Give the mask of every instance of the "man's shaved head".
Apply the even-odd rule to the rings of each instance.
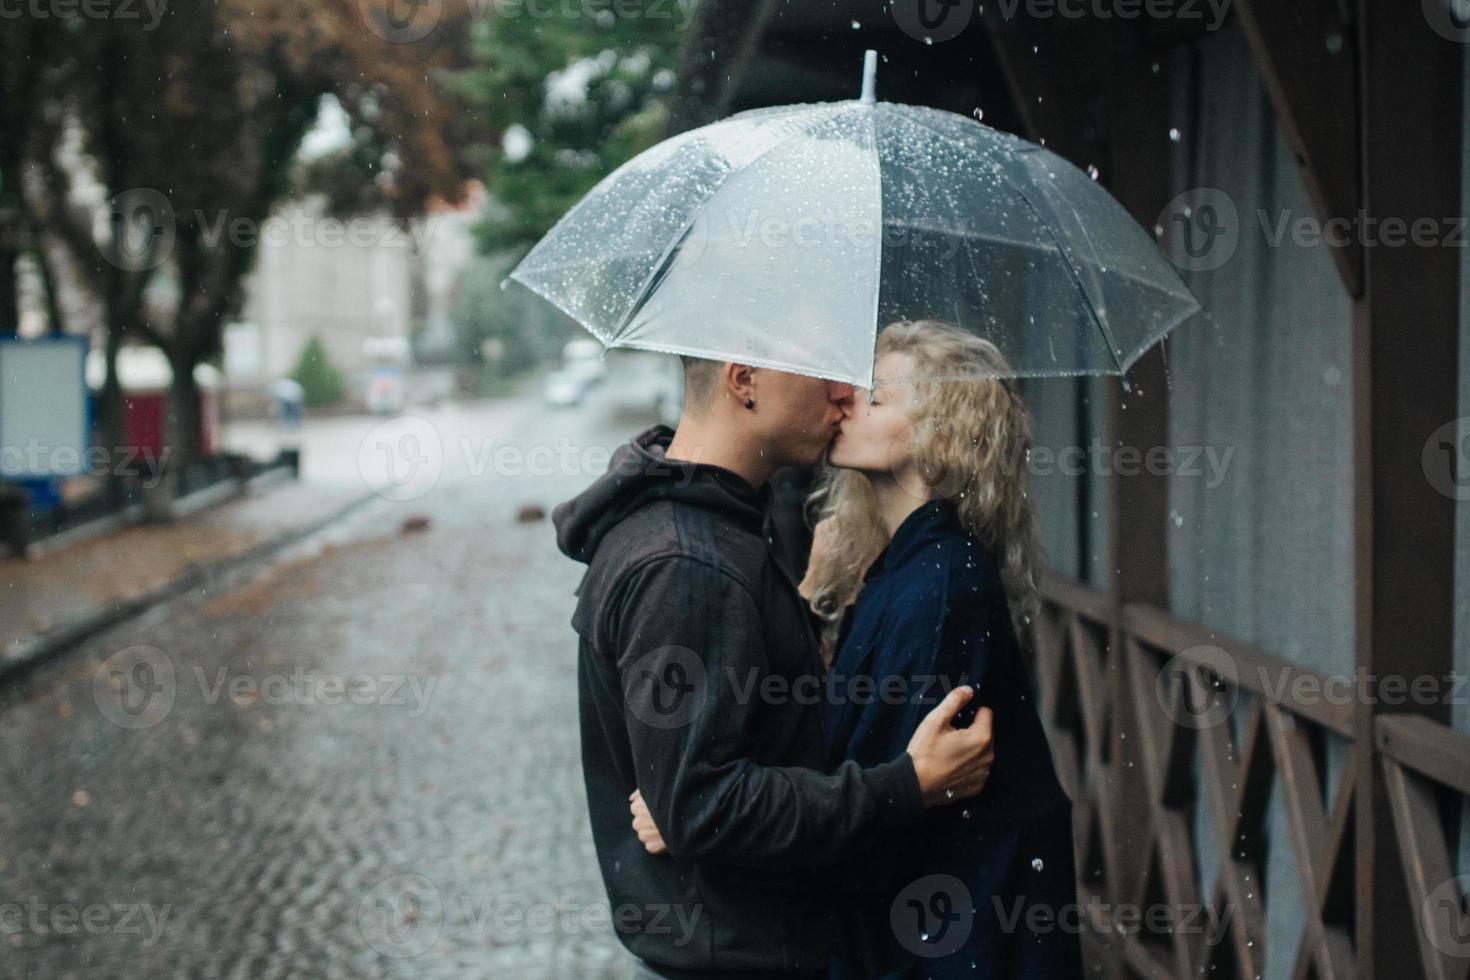
[[[684,371],[684,411],[693,416],[702,416],[719,389],[722,362],[685,355],[679,355]]]

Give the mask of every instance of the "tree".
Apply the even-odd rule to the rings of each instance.
[[[19,309],[16,264],[21,255],[34,246],[34,220],[23,195],[23,174],[28,153],[33,146],[37,108],[42,104],[47,66],[67,55],[70,32],[56,19],[41,17],[9,18],[0,37],[0,111],[0,333],[16,331],[19,321]],[[49,275],[49,268],[42,263],[42,275]],[[53,310],[53,329],[57,325]]]
[[[277,203],[301,189],[296,153],[326,94],[335,95],[353,122],[355,151],[336,173],[359,174],[368,189],[352,197],[352,207],[385,206],[400,215],[412,214],[434,193],[454,201],[468,169],[451,139],[461,126],[444,74],[464,66],[464,23],[443,23],[431,42],[396,43],[371,18],[384,0],[323,0],[307,5],[284,0],[198,0],[168,6],[150,30],[133,21],[77,19],[74,44],[84,53],[48,65],[48,106],[30,111],[43,129],[35,201],[46,232],[65,244],[85,285],[103,304],[109,353],[132,335],[161,347],[175,369],[171,414],[176,460],[193,461],[199,454],[200,397],[193,381],[193,366],[220,353],[223,328],[242,303],[241,286],[256,256],[261,226]],[[100,184],[110,205],[100,246],[95,242],[93,211],[68,204],[88,181]],[[74,133],[83,168],[64,159]],[[104,395],[104,412],[117,410],[115,383]]]
[[[528,247],[605,175],[661,138],[667,114],[666,95],[671,90],[683,24],[681,4],[592,1],[579,6],[580,14],[550,20],[531,15],[529,6],[515,15],[489,16],[473,24],[472,43],[478,66],[462,75],[461,88],[479,104],[491,131],[505,135],[502,145],[491,148],[487,188],[507,211],[487,219],[479,229],[480,247],[487,252]]]
[[[345,391],[345,385],[340,373],[331,362],[325,347],[317,335],[313,335],[306,344],[291,374],[291,378],[302,386],[304,403],[308,407],[324,407],[334,405],[341,400]]]

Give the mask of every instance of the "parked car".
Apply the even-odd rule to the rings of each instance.
[[[542,393],[545,404],[552,407],[575,407],[581,403],[591,383],[587,375],[563,369],[551,373],[543,380]]]
[[[562,354],[562,370],[566,371],[586,379],[590,385],[600,382],[606,374],[606,365],[603,359],[603,349],[601,344],[594,340],[580,339],[568,342],[564,347]]]

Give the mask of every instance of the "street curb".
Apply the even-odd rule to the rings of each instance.
[[[106,630],[138,616],[156,605],[208,584],[221,576],[268,557],[322,531],[379,498],[372,492],[367,492],[327,514],[271,540],[256,545],[238,554],[210,563],[189,566],[174,579],[143,594],[114,602],[108,607],[72,620],[52,633],[24,644],[12,655],[0,657],[0,689],[11,686],[26,673],[53,657],[68,651]]]
[[[131,504],[115,513],[40,539],[27,547],[24,554],[14,560],[34,561],[68,548],[118,531],[147,523],[147,507],[140,502]],[[232,478],[179,499],[173,503],[173,518],[184,519],[216,506],[237,501],[285,480],[294,478],[288,466],[274,466],[250,478]]]

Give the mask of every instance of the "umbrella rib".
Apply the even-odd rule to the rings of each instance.
[[[1063,265],[1071,277],[1075,287],[1084,300],[1084,304],[1094,324],[1102,334],[1110,355],[1118,369],[1118,373],[1125,377],[1124,383],[1126,388],[1126,368],[1121,361],[1119,350],[1111,330],[1099,317],[1093,304],[1082,285],[1076,268],[1063,252],[1061,257]],[[1056,233],[1024,191],[1008,178],[1002,175],[1021,197],[1024,202],[1035,212],[1038,220],[1061,249]]]
[[[1060,251],[1056,246],[1038,242],[1020,240],[977,230],[951,229],[905,222],[901,219],[885,219],[885,225],[900,227],[908,230],[997,243],[1009,246],[1056,255]],[[1187,295],[1171,291],[1159,283],[1148,280],[1115,267],[1106,271],[1109,276],[1125,279],[1138,285],[1166,295],[1189,299]],[[1026,199],[1026,203],[1034,212],[1036,208]]]
[[[549,292],[540,286],[517,278],[518,282],[549,303],[590,332],[606,347],[614,347],[614,339],[612,333],[604,337],[602,331],[589,321],[584,320],[582,315],[577,311],[573,309],[559,296]]]
[[[884,224],[910,230],[973,240],[992,242],[1017,248],[1052,254],[1060,252],[1056,246],[1038,242],[1029,242],[974,230],[956,230],[885,219]],[[1188,299],[1187,295],[1171,291],[1160,284],[1116,268],[1106,270],[1109,276],[1120,278],[1165,295]],[[584,260],[538,264],[537,271],[558,271],[586,266]],[[614,254],[616,258],[631,258],[641,255],[653,255],[652,250],[642,250],[638,252],[623,252]],[[521,281],[512,272],[509,277]],[[1034,207],[1027,201],[1028,207]]]
[[[873,286],[873,301],[871,321],[870,354],[868,361],[867,383],[865,387],[871,392],[874,387],[874,375],[876,356],[876,346],[879,328],[878,321],[881,308],[883,285],[883,252],[881,234],[874,250],[876,259]],[[883,221],[883,196],[882,159],[878,143],[877,114],[870,107],[864,110],[872,143],[872,163],[875,170],[878,195],[877,213],[880,225]]]
[[[1118,373],[1126,377],[1126,370],[1120,358],[1121,353],[1110,328],[1101,320],[1081,283],[1077,270],[1061,248],[1056,232],[1030,197],[1001,167],[996,167],[995,171],[1034,213],[1038,221],[1056,243],[1064,264],[1076,288],[1082,297],[1092,322],[1102,334],[1110,355],[1118,369]],[[969,152],[962,142],[921,120],[904,116],[899,117]]]
[[[1062,249],[1056,233],[1026,192],[999,166],[994,170],[1012,189],[1031,210],[1062,253],[1061,258],[1077,290],[1083,298],[1085,306],[1094,325],[1102,333],[1110,355],[1122,375],[1127,373],[1121,362],[1117,346],[1111,331],[1098,317],[1091,300],[1082,286],[1077,271]],[[913,119],[913,124],[957,145],[964,146],[959,141],[918,119]]]
[[[960,140],[922,120],[914,114],[896,114],[897,118],[922,128],[967,153],[974,152]],[[1041,216],[1039,211],[1026,195],[1024,190],[1017,185],[1002,168],[996,167],[995,172],[1020,195],[1045,226],[1045,221]],[[1128,279],[1169,295],[1181,295],[1165,289],[1159,285],[1126,273],[1115,273]],[[1177,269],[1173,270],[1178,281],[1185,291],[1183,298],[1190,298],[1197,306],[1197,301]],[[983,123],[971,120],[967,117],[959,116],[961,120],[982,129],[986,128]],[[1015,153],[1010,147],[1004,147],[1004,152]]]
[[[558,218],[549,230],[542,236],[542,240],[548,239],[565,225],[589,203],[591,194],[584,196]],[[716,124],[713,123],[672,136],[664,145],[666,154],[671,156],[676,149],[695,139],[700,132]],[[633,167],[640,158],[635,156],[618,165],[602,181],[610,181]],[[507,278],[515,278],[518,267],[512,270]]]
[[[1037,221],[1052,239],[1062,264],[1067,271],[1077,291],[1081,296],[1092,322],[1102,333],[1112,358],[1122,374],[1122,369],[1111,333],[1099,320],[1074,268],[1062,249],[1055,233],[1039,210],[1020,186],[1007,175],[1002,167],[997,166],[992,169],[1012,190],[1033,213]],[[895,114],[895,118],[931,133],[969,154],[972,149],[965,144],[922,120],[909,115]],[[1037,244],[1037,248],[1042,251],[1052,251]],[[1023,247],[1029,247],[1024,243],[1014,243]]]
[[[664,248],[641,285],[627,311],[609,334],[616,338],[627,326],[656,290],[663,278],[659,274],[665,267],[674,248],[684,241],[693,225],[709,201],[713,199],[738,170],[732,168],[727,171],[724,179],[695,207],[691,209],[691,214],[677,233]],[[790,132],[779,137],[744,163],[739,170],[744,170],[777,148],[784,145],[796,136],[806,134],[813,122],[805,121]],[[830,111],[821,115],[817,122],[823,122],[835,115],[837,111]]]

